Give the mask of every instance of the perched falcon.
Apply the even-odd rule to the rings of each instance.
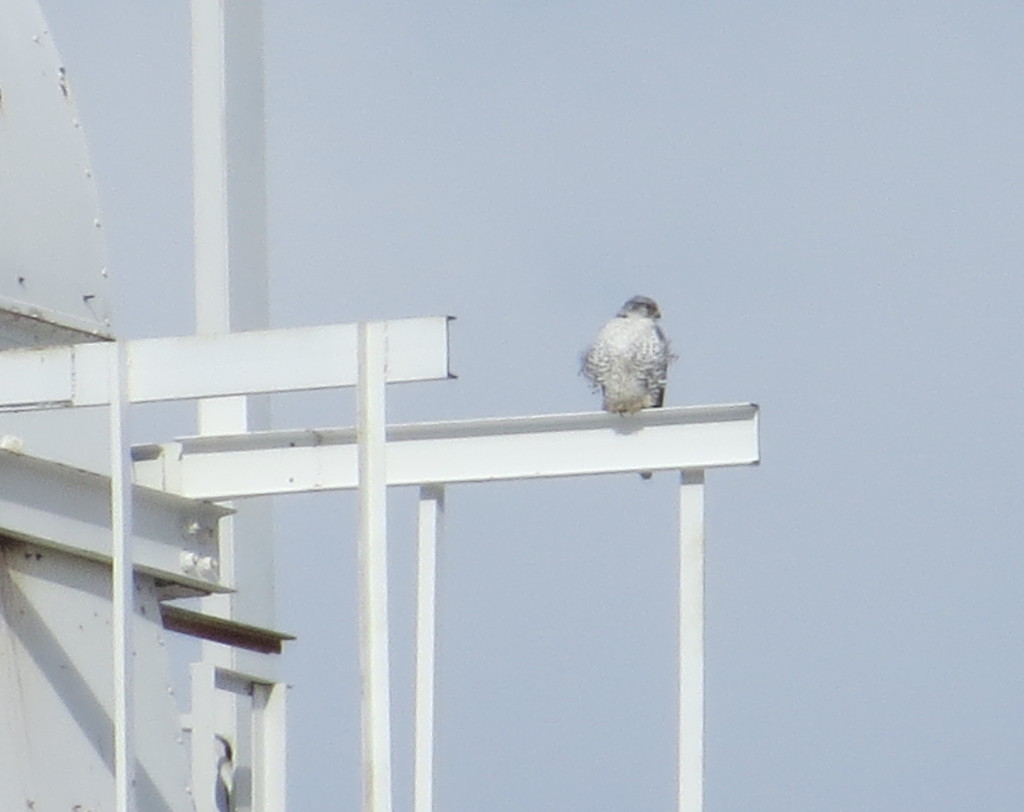
[[[644,408],[663,406],[667,368],[672,358],[668,341],[657,323],[661,313],[655,301],[645,296],[635,296],[627,301],[616,315],[600,331],[594,343],[585,353],[581,371],[595,390],[600,388],[603,395],[603,408],[607,411],[622,414],[634,413]]]

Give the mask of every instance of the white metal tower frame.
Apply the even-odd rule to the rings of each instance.
[[[123,438],[129,402],[356,385],[359,403],[358,426],[354,429],[255,432],[190,438],[134,450],[134,481],[193,499],[217,501],[263,495],[354,488],[360,489],[361,634],[364,669],[364,760],[368,810],[391,809],[391,775],[386,546],[386,491],[389,486],[420,485],[416,693],[416,802],[418,812],[433,809],[434,667],[436,548],[442,529],[445,484],[668,469],[682,470],[680,489],[679,692],[679,809],[688,812],[702,809],[703,739],[703,494],[705,469],[758,462],[758,408],[747,404],[650,410],[628,418],[601,413],[503,418],[387,427],[385,420],[385,390],[388,382],[449,378],[447,317],[329,327],[124,342],[84,346],[87,367],[98,372],[97,356],[104,356],[110,388],[114,522],[116,650],[127,651],[130,644],[125,605],[132,559],[128,487],[132,479]],[[28,403],[23,387],[0,401],[0,407],[23,408],[99,404],[99,396],[81,369],[81,354],[58,348],[0,353],[0,374],[29,366],[38,370],[40,400]],[[130,785],[132,725],[129,676],[123,660],[114,661],[124,691],[118,695],[119,767],[125,793]],[[237,374],[226,379],[203,374],[211,358]],[[264,773],[262,786],[282,786],[279,777]],[[309,367],[287,363],[288,359],[313,358]],[[250,679],[273,692],[274,680]],[[340,335],[354,352],[338,352]],[[335,363],[314,363],[330,355]],[[217,677],[202,682],[216,688]]]
[[[112,601],[116,812],[132,812],[135,765],[131,640],[135,529],[132,520],[134,464],[145,472],[153,447],[131,450],[127,442],[131,403],[227,397],[359,385],[362,437],[383,440],[383,389],[390,382],[449,378],[447,317],[384,322],[14,350],[0,353],[0,374],[17,383],[0,395],[0,410],[27,410],[100,406],[109,408]],[[282,812],[285,808],[284,757],[284,684],[260,670],[232,668],[206,656],[193,673],[193,708],[185,722],[193,737],[193,792],[202,812],[211,807],[213,782],[206,782],[210,765],[215,764],[213,723],[223,698],[251,697],[254,726],[252,808],[258,812]],[[387,713],[387,648],[386,594],[378,591],[386,576],[383,491],[386,487],[381,450],[367,439],[361,442],[364,476],[362,552],[367,631],[365,655],[373,676],[364,719],[376,721],[366,740],[377,743],[379,765],[390,764]],[[195,578],[196,585],[209,592],[235,595],[246,587],[228,574],[221,572],[219,585]],[[163,568],[188,574],[197,566],[193,555],[171,562],[146,548],[148,558],[156,558]],[[223,510],[221,522],[231,517]]]
[[[215,500],[338,489],[360,490],[361,639],[363,663],[363,749],[366,810],[390,810],[392,798],[387,608],[386,527],[386,487],[419,485],[415,738],[415,812],[433,811],[435,655],[436,549],[443,532],[444,490],[447,484],[654,470],[679,470],[679,810],[697,812],[703,808],[704,606],[704,485],[706,469],[756,464],[759,460],[758,408],[748,404],[649,410],[628,418],[601,413],[553,415],[387,426],[383,413],[388,357],[376,325],[361,325],[358,426],[353,429],[290,430],[188,438],[145,450],[134,468],[138,482],[191,497]]]
[[[273,624],[272,539],[254,496],[358,488],[363,726],[364,810],[391,812],[392,800],[386,501],[389,486],[419,485],[414,804],[418,812],[433,812],[436,554],[443,532],[445,485],[456,483],[655,470],[679,470],[679,728],[678,803],[680,812],[699,812],[703,805],[703,678],[704,476],[707,468],[756,464],[758,460],[758,409],[748,404],[651,410],[628,418],[604,414],[554,415],[388,426],[385,419],[386,385],[395,382],[449,378],[447,317],[268,331],[264,176],[262,0],[192,0],[193,27],[196,285],[198,336],[74,345],[0,352],[0,409],[106,406],[110,417],[110,543],[84,553],[111,561],[116,810],[132,812],[135,766],[132,650],[133,574],[147,567],[169,569],[184,584],[191,579],[212,594],[203,611],[270,630]],[[193,706],[186,723],[193,735],[193,786],[200,812],[213,810],[214,735],[244,738],[241,706],[251,698],[253,725],[251,808],[256,812],[285,812],[284,745],[285,687],[277,678],[272,658],[209,642],[193,672]],[[171,562],[166,549],[139,534],[134,512],[153,510],[140,485],[192,500],[239,501],[237,516],[221,511],[221,571],[196,551]],[[355,428],[268,432],[263,405],[251,395],[355,385],[359,414]],[[199,435],[156,446],[129,448],[128,429],[131,403],[181,399],[199,401]],[[233,537],[245,535],[245,556],[234,549]],[[25,512],[14,519],[40,523],[40,517]]]
[[[195,326],[198,335],[215,337],[241,330],[260,330],[269,327],[265,158],[263,22],[263,0],[190,0],[191,24]],[[231,595],[213,595],[203,600],[202,612],[271,629],[275,623],[274,554],[270,505],[265,501],[246,506],[222,526],[221,565],[239,591]],[[194,700],[211,711],[215,729],[192,728],[193,774],[214,756],[216,740],[210,733],[226,738],[233,748],[236,776],[256,775],[259,746],[253,744],[245,699],[235,692],[216,689],[216,681],[203,680],[192,687]],[[250,430],[269,427],[269,405],[266,400],[238,395],[201,399],[197,405],[197,424],[200,434]],[[202,662],[210,668],[252,675],[253,683],[274,684],[277,669],[274,657],[212,642],[202,643]],[[284,808],[284,761],[279,763],[281,794],[268,809]],[[236,794],[242,804],[253,787],[238,786]],[[212,795],[196,799],[200,806],[216,802]],[[246,554],[242,556],[240,540],[244,538]],[[213,783],[201,784],[212,794]]]

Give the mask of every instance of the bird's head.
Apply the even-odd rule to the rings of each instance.
[[[219,734],[215,734],[215,739],[218,751],[218,760],[221,761],[231,762],[233,759],[233,750],[229,741],[223,736]]]
[[[661,316],[660,310],[657,304],[653,299],[643,296],[635,296],[625,302],[617,315],[620,317],[631,318],[642,318],[659,319]]]

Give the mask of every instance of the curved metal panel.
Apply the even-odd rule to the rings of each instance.
[[[60,343],[110,337],[110,313],[101,218],[85,138],[79,122],[68,69],[62,63],[36,0],[0,0],[0,155],[0,347]]]

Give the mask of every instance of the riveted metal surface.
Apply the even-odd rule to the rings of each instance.
[[[63,65],[36,0],[0,0],[0,174],[0,341],[0,347],[61,343],[109,336],[111,331],[102,223],[86,144],[73,93],[73,69]]]

